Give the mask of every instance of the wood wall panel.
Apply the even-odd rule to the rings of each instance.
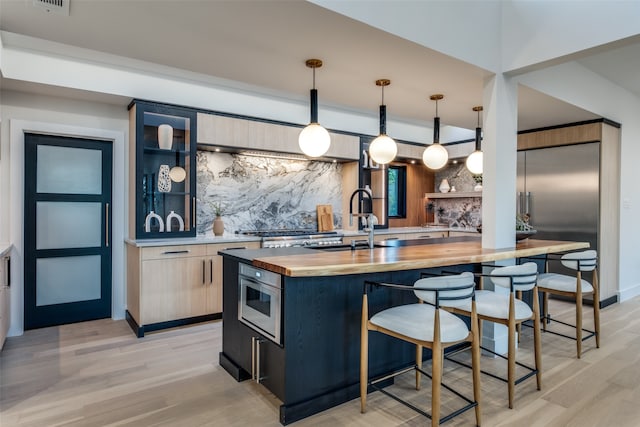
[[[406,218],[400,219],[389,219],[389,227],[399,227],[420,226],[427,223],[424,194],[433,190],[434,186],[434,174],[427,169],[423,164],[407,164],[407,213]]]
[[[602,128],[601,156],[600,187],[600,207],[599,240],[598,244],[599,252],[600,300],[605,300],[616,295],[618,290],[619,276],[618,272],[619,258],[619,224],[620,188],[620,129],[603,123]]]
[[[548,147],[583,143],[588,142],[601,141],[602,135],[602,124],[601,122],[586,124],[539,131],[535,132],[518,134],[518,150],[526,150],[530,149]]]
[[[353,162],[343,163],[342,168],[342,229],[353,231],[357,230],[357,221],[353,220],[353,225],[349,227],[349,210],[350,212],[349,203],[351,194],[358,188],[359,180],[359,162]]]

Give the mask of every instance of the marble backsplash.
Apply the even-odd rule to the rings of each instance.
[[[214,204],[221,205],[226,234],[240,230],[283,229],[317,229],[316,204],[329,204],[333,206],[334,220],[334,227],[341,228],[342,168],[340,164],[324,162],[248,156],[244,155],[198,151],[196,160],[197,166],[197,234],[211,234],[213,221],[215,217]]]
[[[434,218],[434,222],[449,224],[452,227],[470,227],[474,228],[481,224],[482,220],[481,216],[482,198],[462,197],[464,198],[438,199],[430,200],[427,204],[428,217]],[[447,179],[450,186],[455,188],[457,192],[473,192],[476,184],[474,177],[467,169],[463,161],[458,163],[449,165],[436,173],[434,182],[435,184],[434,192],[439,192],[438,188],[443,179]]]

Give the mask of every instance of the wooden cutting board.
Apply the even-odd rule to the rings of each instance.
[[[334,220],[333,216],[332,205],[317,205],[318,231],[330,231],[334,230]]]

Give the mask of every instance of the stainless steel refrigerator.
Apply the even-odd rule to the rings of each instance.
[[[558,240],[588,241],[593,249],[598,249],[599,196],[600,142],[591,143],[536,149],[518,152],[517,178],[518,204],[518,213],[530,215],[530,223],[537,230],[536,239]]]

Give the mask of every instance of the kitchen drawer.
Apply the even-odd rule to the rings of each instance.
[[[228,243],[210,244],[207,245],[207,255],[218,255],[218,251],[229,249],[259,249],[261,245],[259,241],[249,241],[245,242],[230,242]]]
[[[170,258],[179,258],[199,256],[205,256],[207,253],[207,245],[203,244],[199,244],[195,245],[173,245],[169,246],[147,247],[141,249],[141,259],[146,260]]]

